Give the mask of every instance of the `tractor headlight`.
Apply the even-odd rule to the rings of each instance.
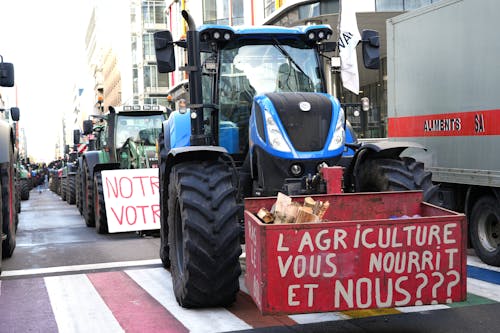
[[[272,116],[266,109],[265,112],[265,117],[267,136],[270,144],[274,149],[285,152],[291,152],[291,150],[284,138]]]
[[[341,107],[340,109],[334,134],[332,139],[329,145],[328,150],[335,150],[343,146],[345,142],[345,116],[344,111]]]

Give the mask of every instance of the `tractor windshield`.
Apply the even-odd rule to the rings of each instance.
[[[266,44],[228,45],[221,53],[220,84],[220,96],[227,96],[226,92],[230,90],[234,92],[250,92],[254,94],[274,92],[319,92],[323,91],[322,81],[319,75],[319,63],[316,50],[299,41],[287,42],[279,42],[275,39]]]
[[[256,94],[278,92],[324,92],[323,82],[320,76],[320,63],[316,50],[304,42],[298,39],[277,41],[277,39],[259,40],[249,40],[241,39],[227,44],[220,52],[219,66],[218,98],[221,124],[227,128],[221,128],[221,137],[233,127],[238,130],[238,138],[239,144],[228,151],[238,153],[245,153],[248,146],[248,124],[253,98]],[[224,139],[220,139],[221,146],[225,144]]]
[[[129,138],[131,141],[145,145],[154,146],[156,143],[156,139],[161,131],[162,122],[165,118],[161,115],[137,116],[126,116],[120,115],[117,120],[116,131],[116,141],[117,147],[122,147]]]

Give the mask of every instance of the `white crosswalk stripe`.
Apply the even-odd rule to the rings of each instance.
[[[209,309],[186,309],[179,306],[174,296],[170,272],[162,268],[154,268],[145,270],[127,270],[126,273],[172,314],[188,328],[192,332],[215,332],[250,329],[253,328],[225,309],[221,308]]]
[[[55,318],[60,332],[105,333],[123,332],[123,330],[109,309],[88,279],[86,275],[82,274],[73,275],[46,277],[44,278]]]

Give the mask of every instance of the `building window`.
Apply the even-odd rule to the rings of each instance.
[[[165,2],[161,0],[150,0],[148,1],[143,1],[142,4],[143,24],[147,25],[150,24],[166,24],[165,6]]]
[[[163,74],[158,74],[158,72],[157,65],[145,65],[143,70],[144,72],[144,86],[147,91],[147,88],[150,88],[150,90],[157,90],[158,87],[168,87],[167,79],[167,75]]]
[[[143,36],[143,56],[145,60],[155,59],[154,40],[153,34],[151,33],[145,33]]]
[[[376,0],[375,5],[377,11],[406,11],[415,9],[434,3],[440,0]]]
[[[237,25],[241,25],[244,24],[244,5],[243,0],[203,0],[203,23],[206,24]]]

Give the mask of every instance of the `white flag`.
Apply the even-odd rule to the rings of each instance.
[[[361,38],[358,28],[355,10],[356,1],[350,0],[345,1],[341,1],[340,26],[338,45],[339,47],[339,53],[341,60],[341,76],[344,87],[356,94],[359,94],[359,77],[357,61],[356,47]]]

